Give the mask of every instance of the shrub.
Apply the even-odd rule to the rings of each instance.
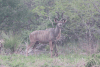
[[[91,67],[95,65],[96,65],[96,63],[94,59],[92,59],[88,61],[86,65],[86,67]]]
[[[33,31],[25,30],[23,31],[21,31],[22,39],[23,37],[23,42],[25,42],[29,40],[29,34]]]
[[[4,48],[10,49],[12,53],[14,53],[18,46],[21,42],[22,41],[20,35],[16,34],[15,34],[11,31],[10,31],[7,33],[2,32],[2,36],[5,41],[4,44]]]

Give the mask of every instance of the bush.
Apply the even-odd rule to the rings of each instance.
[[[4,48],[10,49],[12,53],[14,53],[18,46],[22,41],[21,37],[19,36],[21,35],[15,34],[11,31],[10,31],[7,33],[2,32],[2,36],[5,42],[4,43]]]
[[[96,65],[96,63],[94,59],[92,59],[88,61],[86,65],[86,67],[91,67],[95,65]]]
[[[23,31],[21,31],[22,39],[23,39],[23,43],[27,41],[29,41],[29,34],[33,31],[25,30]]]

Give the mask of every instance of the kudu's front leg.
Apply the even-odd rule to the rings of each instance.
[[[53,47],[52,42],[51,40],[49,43],[50,47],[51,57],[52,58]]]
[[[56,41],[52,43],[54,51],[54,55],[57,57],[58,57],[58,53],[57,46],[57,42]]]
[[[58,45],[56,43],[54,46],[54,53],[57,58],[58,56],[58,51],[56,46]]]

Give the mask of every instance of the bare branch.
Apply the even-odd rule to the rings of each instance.
[[[51,21],[50,17],[48,17],[50,21],[52,23],[53,29],[54,27],[52,20]]]
[[[100,14],[100,11],[98,7],[92,2],[92,3],[94,7],[95,9],[96,7],[96,9]]]

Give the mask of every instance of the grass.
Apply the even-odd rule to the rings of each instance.
[[[76,46],[72,45],[74,46],[69,46],[65,47],[67,46],[62,47],[58,46],[60,47],[57,47],[59,54],[58,52],[59,56],[57,57],[55,57],[51,58],[49,53],[45,53],[45,55],[42,51],[40,52],[36,55],[31,55],[27,57],[23,55],[18,54],[6,55],[0,55],[0,67],[93,67],[95,65],[96,65],[95,67],[99,67],[100,65],[100,53],[92,54],[88,54],[86,53],[81,49]]]
[[[89,59],[92,57],[88,56],[84,56],[86,55],[82,56],[84,55],[70,54],[65,56],[61,55],[58,57],[56,57],[50,58],[50,56],[45,54],[44,56],[44,54],[32,56],[28,56],[28,57],[21,55],[17,55],[13,54],[15,55],[10,55],[8,56],[4,55],[0,55],[0,62],[1,60],[0,64],[1,66],[10,67],[76,67],[76,66],[81,64],[82,66],[82,63],[86,62],[88,58]]]

